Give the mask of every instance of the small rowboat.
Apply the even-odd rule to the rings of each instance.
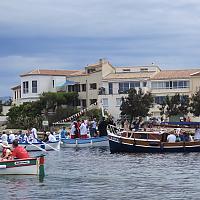
[[[25,147],[27,151],[37,151],[43,149],[47,151],[53,150],[57,149],[55,150],[60,150],[60,141],[52,142],[45,142],[39,141],[36,143],[19,143],[19,145],[24,147],[24,149]]]
[[[99,146],[99,147],[102,146],[107,146],[108,148],[109,144],[108,142],[108,138],[107,136],[104,136],[100,137],[94,137],[83,139],[78,139],[80,138],[74,139],[61,139],[62,143],[61,142],[61,147],[84,147]]]
[[[136,132],[127,132],[123,131],[121,132],[116,130],[114,127],[110,126],[110,130],[108,130],[109,144],[111,153],[119,152],[140,153],[152,153],[179,152],[200,152],[200,141],[188,141],[172,142],[168,142],[164,139],[167,133],[149,132],[140,131]]]
[[[37,151],[42,150],[42,149],[47,151],[54,150],[60,150],[60,141],[58,140],[55,142],[45,142],[39,141],[35,143],[21,142],[19,142],[19,145],[24,147],[24,149],[25,147],[27,151]],[[0,151],[2,150],[2,146],[0,144]],[[11,147],[12,149],[12,145],[10,142],[9,144]]]
[[[19,159],[9,160],[4,161],[0,161],[0,175],[37,175],[44,176],[44,156],[40,156],[35,158]]]

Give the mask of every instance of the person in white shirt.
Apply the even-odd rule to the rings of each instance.
[[[37,132],[36,128],[32,128],[31,131],[30,137],[32,138],[32,142],[37,143],[38,139],[37,141],[38,136],[37,138]]]
[[[53,132],[49,132],[46,134],[49,134],[48,139],[49,142],[56,142],[56,138],[53,134]]]
[[[11,142],[11,143],[16,139],[14,133],[13,135],[12,131],[10,131],[9,138],[9,142]]]
[[[8,139],[8,137],[6,133],[4,132],[3,131],[1,138],[2,142],[5,141],[9,140]]]
[[[200,127],[198,127],[195,129],[194,140],[200,140]]]
[[[171,134],[167,136],[167,140],[169,143],[176,142],[176,137],[173,133],[169,133]]]
[[[83,119],[80,127],[80,134],[82,139],[88,138],[87,137],[87,126],[84,122],[84,121]]]

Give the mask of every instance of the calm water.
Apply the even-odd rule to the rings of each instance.
[[[46,165],[45,169],[46,175],[42,183],[37,176],[6,176],[0,177],[0,189],[1,199],[69,199],[73,200],[84,199],[92,200],[101,199],[155,199],[159,200],[166,199],[200,199],[200,153],[178,154],[110,154],[109,148],[86,148],[75,150],[76,149],[65,148],[58,152],[49,152],[46,158]]]

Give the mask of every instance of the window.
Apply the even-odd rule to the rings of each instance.
[[[80,92],[80,86],[81,85],[77,84],[75,85],[74,86],[74,91],[76,92]]]
[[[17,91],[14,92],[15,96],[15,99],[17,99]]]
[[[138,81],[134,81],[132,82],[123,82],[119,83],[119,93],[123,93],[128,91],[128,90],[136,87],[140,87],[140,82]]]
[[[86,84],[82,84],[81,87],[82,87],[82,91],[86,91]]]
[[[189,88],[189,81],[185,81],[179,80],[181,81],[162,81],[152,82],[151,84],[151,88],[154,89],[170,89],[185,88]]]
[[[96,83],[92,83],[91,85],[90,83],[90,89],[93,90],[97,89],[97,84]]]
[[[104,107],[107,107],[108,105],[108,98],[103,98],[102,101]]]
[[[131,88],[140,87],[140,82],[138,81],[134,81],[136,82],[130,82],[130,90]]]
[[[109,83],[109,94],[113,94],[113,84],[111,83]]]
[[[144,72],[148,71],[148,68],[141,68],[140,71],[143,72]]]
[[[96,103],[97,101],[97,99],[90,99],[90,105]]]
[[[143,82],[143,87],[147,87],[147,82],[145,82],[147,81]]]
[[[52,85],[53,89],[55,86],[55,82],[56,81],[52,80]]]
[[[86,99],[82,99],[81,102],[82,100],[82,107],[86,107]]]
[[[123,72],[130,72],[130,69],[123,69]]]
[[[32,81],[32,93],[37,93],[37,81]]]
[[[173,81],[173,88],[178,88],[178,82],[177,81]]]
[[[116,106],[121,106],[122,101],[121,98],[116,98]]]
[[[164,101],[166,97],[164,96],[156,96],[155,99],[155,103],[158,104],[162,104]]]
[[[26,94],[30,91],[28,89],[29,85],[28,87],[28,81],[24,81],[26,82],[23,82],[23,93]]]
[[[74,92],[74,85],[68,85],[68,92]]]

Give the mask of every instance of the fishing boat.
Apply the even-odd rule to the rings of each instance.
[[[120,152],[141,153],[139,152],[148,153],[155,153],[176,152],[200,152],[200,141],[193,141],[195,140],[190,141],[170,142],[166,142],[166,137],[167,133],[163,132],[149,131],[141,131],[133,132],[121,131],[112,126],[109,126],[108,134],[109,140],[109,145],[111,153]]]
[[[65,138],[64,140],[62,137],[61,142],[62,140],[61,144],[61,147],[84,147],[99,146],[97,147],[103,146],[107,146],[107,147],[109,146],[108,137],[106,136],[103,136],[99,137],[92,137],[84,139],[77,138],[75,139],[69,139]]]
[[[27,151],[37,151],[44,150],[48,151],[53,150],[60,150],[60,141],[58,140],[54,142],[45,142],[37,140],[39,141],[34,143],[26,142],[19,142],[19,145],[24,147],[24,149],[25,147]],[[2,150],[2,146],[0,144],[0,151]],[[12,148],[12,143],[10,143],[9,144]]]
[[[41,156],[33,158],[22,159],[18,159],[10,160],[0,161],[0,175],[37,175],[44,176],[44,157],[42,154]]]

